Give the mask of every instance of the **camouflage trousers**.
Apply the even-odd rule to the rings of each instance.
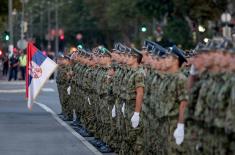
[[[186,126],[185,138],[182,147],[184,148],[183,150],[184,152],[180,154],[196,155],[199,154],[206,155],[215,154],[213,155],[235,154],[235,135],[233,134],[227,134],[223,131],[225,130],[218,129],[211,127],[210,128],[206,127],[204,123],[200,122],[201,123],[194,121],[187,121]]]
[[[70,117],[70,118],[72,117],[72,113],[71,106],[70,97],[67,92],[68,85],[66,84],[62,84],[64,85],[58,85],[58,88],[60,96],[61,102],[62,112],[66,117]]]
[[[111,129],[112,116],[111,115],[112,111],[113,101],[112,97],[108,96],[103,96],[105,97],[100,98],[102,103],[100,103],[100,113],[102,116],[100,118],[101,126],[100,131],[100,135],[102,138],[102,139],[105,143],[109,143],[111,142],[111,138],[112,134]]]
[[[83,117],[85,121],[85,126],[90,132],[94,133],[95,131],[95,126],[94,122],[96,121],[95,116],[96,100],[95,102],[94,94],[90,92],[85,92],[84,105],[85,112],[84,113],[84,117]]]
[[[134,113],[135,107],[135,100],[128,100],[130,101],[126,101],[126,106],[124,114],[124,129],[125,133],[123,133],[123,137],[124,137],[122,142],[120,151],[119,152],[120,155],[127,155],[125,154],[132,155],[142,155],[144,154],[143,139],[143,123],[142,114],[140,114],[140,120],[139,124],[137,128],[133,128],[131,123],[131,119]]]
[[[121,148],[122,138],[123,137],[122,133],[124,129],[121,122],[123,116],[121,111],[121,107],[122,107],[120,98],[116,96],[115,98],[114,96],[114,104],[111,105],[110,108],[111,106],[111,113],[112,115],[112,110],[114,105],[115,105],[116,113],[116,115],[113,119],[112,117],[111,124],[111,133],[112,131],[111,147],[116,151],[114,152],[119,152],[120,148]]]
[[[83,89],[79,89],[79,93],[78,91],[79,95],[79,101],[77,107],[78,108],[80,109],[77,109],[78,113],[79,113],[79,117],[82,124],[85,124],[86,121],[85,116],[85,109],[86,111],[85,106],[86,103],[87,105],[87,99],[85,94],[86,94],[84,90]]]

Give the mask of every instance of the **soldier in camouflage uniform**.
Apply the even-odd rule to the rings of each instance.
[[[234,74],[232,70],[230,70],[230,62],[229,60],[233,59],[232,56],[228,56],[228,50],[215,49],[208,49],[207,47],[203,49],[200,49],[196,57],[194,58],[193,63],[194,67],[198,70],[192,69],[190,78],[191,80],[197,76],[199,77],[199,80],[194,83],[191,88],[189,107],[187,111],[187,118],[186,122],[187,128],[185,136],[185,140],[186,154],[234,154],[234,137],[233,139],[234,131],[230,130],[233,123],[227,120],[233,120],[228,118],[235,118],[231,114],[234,108],[231,103],[232,103],[233,84],[233,80]]]
[[[70,58],[66,56],[63,59],[59,65],[57,81],[59,94],[60,94],[60,98],[62,110],[63,116],[63,120],[72,120],[72,112],[70,104],[70,97],[67,90],[70,85],[71,73],[71,66]]]
[[[121,150],[118,154],[144,154],[143,147],[143,127],[142,116],[141,111],[144,94],[144,76],[145,74],[143,68],[139,67],[139,65],[141,62],[142,58],[142,54],[136,49],[132,49],[131,51],[131,55],[129,61],[126,63],[131,67],[134,72],[133,73],[128,81],[128,84],[126,89],[127,95],[126,105],[125,108],[124,112],[125,120],[125,126],[126,134],[122,146]]]
[[[235,68],[234,61],[234,54],[226,54],[229,52],[203,52],[192,59],[196,68],[198,69],[200,79],[195,83],[190,91],[190,103],[187,109],[186,118],[184,122],[184,110],[187,105],[188,95],[185,87],[186,81],[186,77],[188,70],[182,65],[185,61],[182,51],[175,47],[172,48],[168,51],[155,43],[149,41],[149,46],[145,45],[143,51],[143,62],[142,66],[137,67],[131,63],[138,57],[138,52],[126,52],[126,47],[123,45],[113,51],[112,56],[112,64],[110,61],[110,55],[104,52],[103,48],[96,48],[91,54],[86,51],[79,51],[76,59],[76,63],[69,69],[68,65],[63,65],[69,62],[64,61],[59,68],[57,80],[61,103],[64,115],[70,115],[75,108],[78,118],[84,126],[94,133],[95,138],[94,143],[102,152],[110,151],[105,143],[110,144],[116,153],[123,154],[234,154],[235,112],[234,107],[235,99],[234,72]],[[140,96],[138,88],[144,90]],[[70,95],[66,89],[71,86]],[[139,104],[142,95],[143,105]],[[71,69],[74,75],[70,81],[71,76]],[[187,127],[184,133],[184,126]]]

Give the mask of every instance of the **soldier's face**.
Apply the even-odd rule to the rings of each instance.
[[[229,60],[227,55],[229,54],[225,53],[220,52],[222,53],[221,58],[220,68],[221,67],[223,69],[227,68],[229,65],[228,60],[229,62]]]
[[[162,62],[162,67],[164,70],[168,70],[172,65],[173,58],[170,54],[170,56],[165,57],[167,58],[162,58],[163,64]]]
[[[119,54],[116,54],[116,55],[115,59],[118,63],[120,58]]]
[[[161,63],[160,65],[161,62],[159,58],[155,58],[157,59],[153,62],[156,62],[154,64],[155,68],[154,66],[155,69],[160,71],[161,66],[160,68]]]
[[[146,63],[148,59],[148,55],[147,51],[144,50],[142,53],[143,54],[143,58],[142,59],[143,63]]]
[[[111,64],[111,57],[107,56],[106,56],[105,60],[106,58],[106,63],[107,65]]]
[[[123,63],[126,64],[128,62],[129,58],[127,54],[125,54],[123,58]]]
[[[126,59],[124,54],[121,54],[120,59],[120,60],[121,63],[125,63],[125,59]]]
[[[153,61],[152,56],[150,54],[148,57],[148,64],[151,65]]]
[[[230,68],[232,72],[235,72],[235,62],[234,64],[235,60],[235,54],[231,54],[233,55],[231,56],[229,61],[230,63]]]
[[[153,68],[155,67],[156,59],[152,57],[151,60],[152,58],[151,63],[150,65],[152,69]]]
[[[193,62],[194,66],[198,69],[202,69],[201,68],[203,64],[202,58],[201,55],[197,55],[193,58]]]
[[[126,63],[131,66],[134,64],[135,64],[136,60],[136,57],[132,56],[130,56],[129,61]]]
[[[102,55],[99,59],[99,64],[103,65],[104,64],[104,60]]]
[[[111,53],[112,59],[112,60],[116,60],[116,56],[117,57],[115,52],[113,52]]]

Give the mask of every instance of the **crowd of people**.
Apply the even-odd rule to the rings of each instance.
[[[225,40],[221,42],[210,41],[206,45],[200,44],[193,50],[185,52],[175,46],[167,48],[164,48],[154,42],[146,41],[143,47],[140,51],[134,48],[130,48],[120,43],[114,45],[114,49],[109,50],[102,46],[98,46],[90,51],[79,48],[71,55],[58,57],[59,70],[58,71],[57,82],[62,110],[61,118],[66,121],[73,121],[72,125],[74,129],[84,136],[89,136],[94,135],[95,139],[90,141],[95,146],[102,152],[109,152],[112,150],[121,155],[137,155],[142,154],[146,155],[163,154],[186,154],[190,155],[195,154],[234,154],[235,130],[235,83],[234,79],[235,67],[234,63],[235,59],[235,53],[231,46],[231,42]]]
[[[8,81],[11,81],[12,79],[17,80],[25,80],[26,74],[26,65],[27,59],[26,52],[24,51],[20,51],[14,50],[12,54],[5,54],[2,58],[2,62],[3,66],[2,71],[2,76],[7,77],[8,77]],[[20,74],[18,73],[19,71],[20,73]]]

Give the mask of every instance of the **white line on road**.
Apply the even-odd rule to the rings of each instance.
[[[102,153],[101,153],[92,145],[83,137],[80,134],[73,130],[73,128],[68,125],[68,124],[61,120],[53,110],[44,104],[38,102],[34,102],[38,105],[43,109],[51,114],[55,120],[68,130],[70,132],[78,139],[89,149],[96,155],[102,155]]]
[[[14,85],[25,85],[25,81],[10,81],[0,80],[0,84]]]
[[[25,89],[15,89],[11,90],[0,90],[0,93],[24,93],[25,91]]]
[[[0,80],[0,84],[14,85],[25,85],[25,81],[10,81],[4,80]],[[53,83],[56,81],[54,80],[48,80],[48,83]]]
[[[56,91],[52,88],[42,88],[42,91],[45,92],[54,92]]]
[[[0,90],[0,93],[24,93],[27,91],[24,89],[14,89],[10,90]],[[52,88],[42,88],[42,91],[45,92],[54,92],[56,91]]]

